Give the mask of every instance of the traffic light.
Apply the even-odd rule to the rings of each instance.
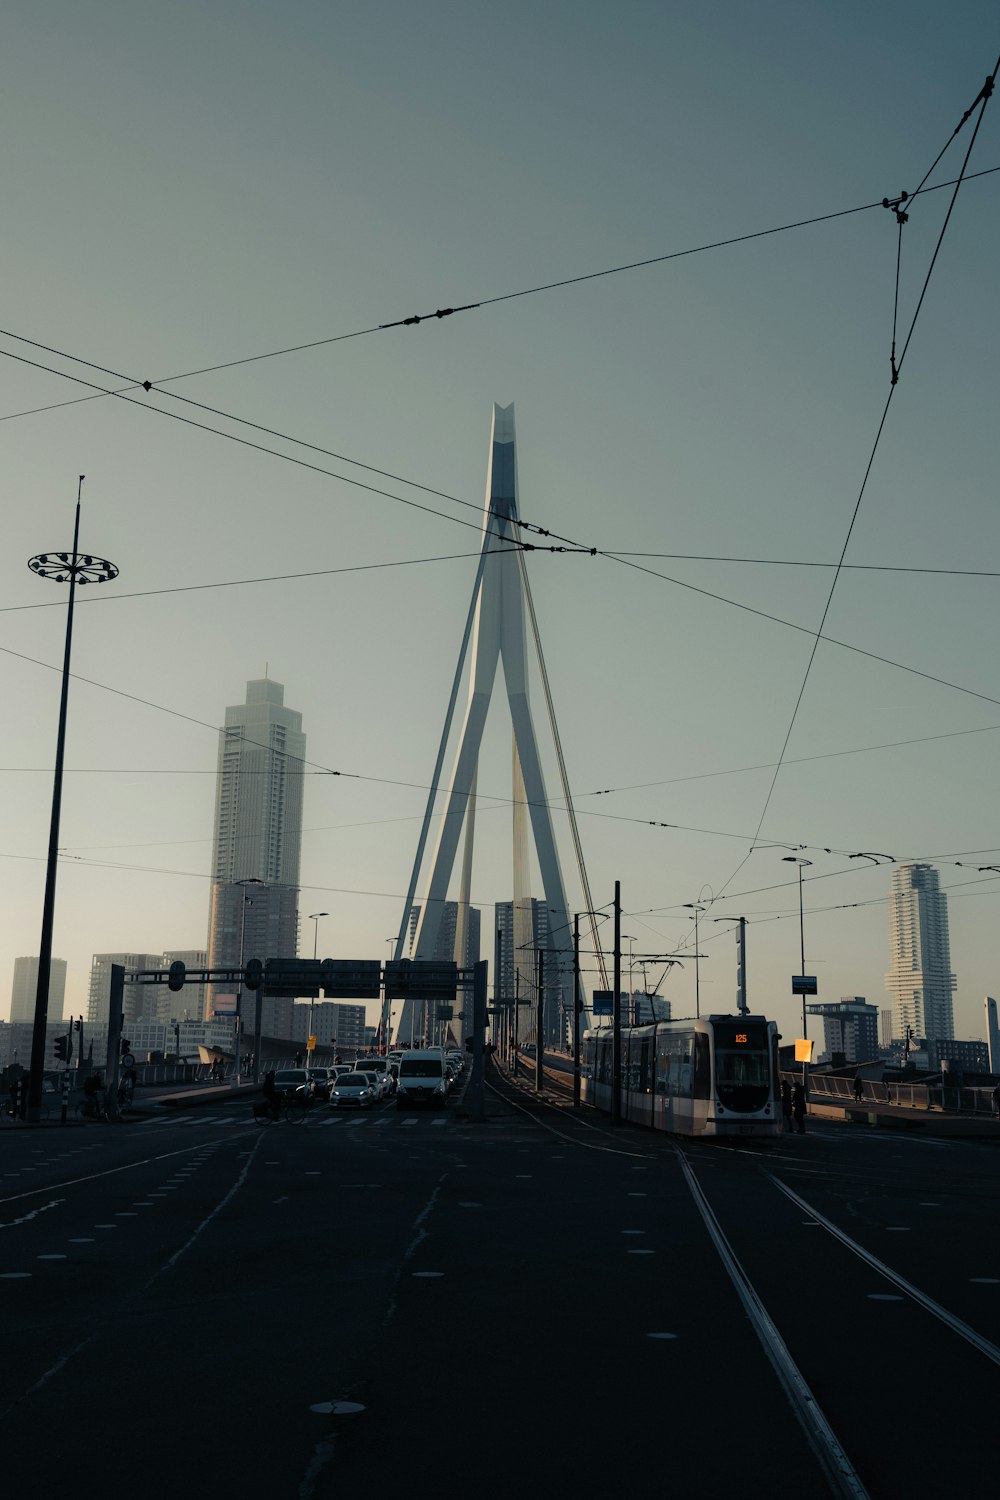
[[[179,991],[184,987],[186,976],[186,967],[184,961],[176,960],[170,964],[168,979],[168,988],[175,992]]]
[[[248,961],[245,966],[244,981],[245,987],[252,991],[258,989],[262,983],[263,973],[263,965],[261,960],[255,958]]]
[[[128,1039],[122,1038],[120,1041],[120,1054],[123,1056],[131,1051],[131,1043]]]
[[[78,1033],[82,1032],[82,1017],[73,1020],[73,1029]]]
[[[62,1035],[54,1038],[54,1055],[56,1059],[65,1062],[69,1060],[69,1053],[70,1039],[69,1035]]]

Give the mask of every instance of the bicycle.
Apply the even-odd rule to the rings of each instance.
[[[277,1116],[270,1104],[262,1099],[253,1104],[253,1115],[256,1123],[262,1125],[278,1123],[280,1119],[291,1124],[303,1124],[309,1112],[309,1106],[301,1101],[291,1101],[279,1103]]]
[[[74,1112],[76,1120],[92,1120],[106,1122],[108,1118],[106,1106],[103,1100],[99,1102],[91,1098],[83,1098],[77,1102]]]

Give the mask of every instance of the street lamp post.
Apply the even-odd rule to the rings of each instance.
[[[330,915],[325,911],[313,914],[309,914],[308,919],[314,922],[314,948],[313,961],[317,961],[318,943],[318,923],[321,918]],[[310,997],[306,1060],[306,1072],[309,1073],[312,1054],[308,1047],[308,1039],[313,1035],[313,999]]]
[[[798,867],[800,922],[800,980],[804,981],[805,973],[803,888],[803,868],[813,865],[812,861],[799,856],[783,856],[783,862],[795,863]],[[803,1040],[807,1040],[807,1016],[805,988],[802,984],[802,1032]],[[808,1063],[803,1058],[802,1071],[802,1086],[804,1095],[808,1090]]]
[[[32,556],[27,565],[38,576],[69,583],[68,603],[46,875],[44,895],[27,1103],[27,1118],[33,1122],[41,1118],[41,1112],[51,961],[67,711],[74,607],[76,586],[110,581],[118,575],[118,568],[108,560],[82,554],[78,551],[83,476],[79,476],[72,552],[49,553]]]
[[[694,903],[683,903],[684,907],[694,911],[695,931],[695,966],[696,988],[696,1019],[700,1018],[700,980],[698,922],[699,914],[708,908],[699,902]]]
[[[263,885],[264,881],[256,876],[232,883],[242,889],[239,962],[239,973],[234,1024],[235,1039],[234,1044],[234,1067],[232,1087],[237,1088],[240,1084],[241,1001],[242,1003],[246,909],[253,904],[245,889],[249,885]],[[259,1052],[260,1040],[258,1036],[255,1043]]]

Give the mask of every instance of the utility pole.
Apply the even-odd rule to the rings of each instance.
[[[123,1023],[124,966],[112,963],[111,968],[105,1084],[105,1098],[106,1112],[109,1120],[118,1121],[120,1117],[118,1102],[118,1088],[121,1032]]]
[[[746,918],[741,915],[738,919],[737,940],[737,1001],[738,1011],[744,1016],[748,1014],[746,971]]]
[[[41,554],[30,559],[28,566],[36,575],[60,582],[69,581],[69,588],[46,871],[25,1118],[32,1122],[40,1121],[47,1028],[63,779],[75,594],[77,585],[110,581],[117,576],[118,567],[104,559],[79,553],[79,539],[83,475],[78,484],[72,553]]]
[[[472,1070],[468,1089],[469,1119],[481,1123],[485,1118],[485,1082],[484,1078],[485,1064],[484,1046],[486,1017],[488,963],[484,959],[474,965],[472,1033],[473,1042]]]
[[[495,1033],[493,1039],[495,1043],[501,1034],[502,1016],[501,984],[500,980],[501,970],[501,957],[502,929],[498,926],[496,930],[493,985],[494,1005]]]
[[[620,881],[616,880],[614,890],[613,1017],[612,1040],[612,1080],[611,1123],[618,1126],[621,1122],[621,1070],[622,1066],[621,1025],[621,914]]]
[[[573,1004],[573,1108],[579,1108],[581,1100],[581,1084],[580,1025],[582,1008],[580,994],[580,942],[579,913],[574,913]]]
[[[540,947],[537,951],[537,971],[538,975],[536,1015],[535,1085],[536,1092],[541,1092],[543,1087],[543,1069],[544,1047],[543,1028],[544,1006],[544,950]]]
[[[514,1046],[512,1076],[517,1077],[519,1066],[519,1011],[520,1007],[519,990],[519,978],[520,972],[519,968],[515,966],[514,979],[514,1033],[513,1040]]]

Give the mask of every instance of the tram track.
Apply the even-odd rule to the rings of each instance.
[[[841,1379],[830,1385],[830,1371],[818,1353],[794,1288],[776,1272],[758,1226],[777,1224],[781,1217],[750,1188],[751,1176],[802,1214],[801,1225],[822,1231],[830,1249],[817,1256],[819,1242],[809,1240],[808,1267],[829,1288],[827,1317],[837,1321],[833,1308],[842,1303],[844,1327],[859,1296],[876,1303],[908,1302],[939,1328],[936,1336],[923,1324],[888,1322],[883,1325],[912,1355],[913,1369],[924,1370],[933,1364],[932,1348],[953,1375],[955,1393],[967,1388],[977,1403],[982,1399],[980,1357],[1000,1366],[1000,1345],[858,1241],[781,1178],[804,1170],[836,1181],[840,1192],[852,1181],[871,1191],[886,1182],[872,1169],[793,1156],[703,1142],[622,1142],[620,1132],[567,1113],[565,1106],[543,1096],[531,1110],[511,1095],[525,1093],[508,1079],[507,1102],[580,1149],[599,1149],[638,1159],[677,1163],[706,1230],[789,1402],[808,1438],[833,1494],[858,1497],[868,1494],[858,1468],[872,1469],[871,1424],[860,1411],[856,1392]],[[884,1295],[867,1289],[865,1274],[873,1272],[893,1291]],[[975,1363],[957,1364],[949,1348],[957,1338]],[[707,1185],[698,1176],[708,1165],[733,1169],[711,1174]],[[836,1413],[832,1422],[814,1395],[817,1380],[824,1395],[824,1406]],[[875,1463],[875,1493],[897,1493],[883,1485]],[[971,1204],[976,1197],[955,1183],[956,1196]],[[784,1231],[770,1230],[797,1237],[800,1232],[791,1220]],[[841,1259],[845,1251],[856,1270],[849,1272]]]

